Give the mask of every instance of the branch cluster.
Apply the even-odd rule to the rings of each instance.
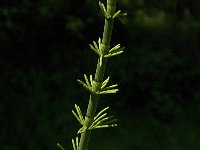
[[[113,117],[115,116],[107,116],[107,115],[106,111],[110,108],[108,107],[107,107],[100,111],[94,118],[95,119],[91,119],[91,121],[88,125],[88,123],[86,123],[87,115],[85,120],[82,114],[81,110],[79,106],[75,104],[76,113],[73,109],[72,112],[73,114],[78,121],[82,126],[78,131],[78,133],[77,134],[85,132],[87,130],[89,130],[101,128],[114,127],[118,125],[116,124],[112,124],[118,120]]]

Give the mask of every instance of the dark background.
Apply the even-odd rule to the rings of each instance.
[[[200,15],[200,0],[120,0],[117,7],[128,12],[126,24],[122,24],[117,19],[114,25],[112,45],[120,43],[126,47],[125,53],[109,60],[105,76],[111,75],[110,84],[118,83],[120,92],[114,95],[102,96],[99,103],[98,111],[106,106],[110,106],[110,113],[115,115],[118,119],[118,128],[96,130],[92,135],[89,149],[96,150],[193,150],[200,149],[200,90],[199,86],[200,76]],[[98,57],[89,49],[88,44],[102,36],[104,19],[99,9],[97,0],[0,0],[0,7],[0,125],[0,150],[55,150],[57,141],[67,149],[72,149],[71,142],[80,126],[71,113],[75,103],[79,105],[85,114],[87,106],[89,93],[76,83],[76,78],[83,79],[83,74],[94,74]]]

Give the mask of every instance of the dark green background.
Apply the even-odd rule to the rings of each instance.
[[[200,149],[200,100],[200,60],[200,4],[199,0],[121,0],[117,2],[119,8],[128,12],[126,24],[122,24],[117,19],[114,25],[112,45],[120,43],[126,47],[125,53],[110,59],[107,67],[106,76],[111,75],[110,84],[118,83],[120,92],[114,95],[102,96],[99,103],[98,111],[106,106],[110,106],[110,113],[115,115],[118,119],[118,128],[97,130],[92,135],[89,150],[195,150]],[[83,79],[83,74],[94,74],[98,57],[89,49],[88,44],[102,36],[104,20],[99,9],[97,0],[0,0],[0,7],[0,125],[0,150],[55,150],[57,141],[67,149],[72,149],[71,142],[80,126],[71,113],[75,103],[79,105],[84,113],[87,107],[89,93],[76,83],[76,78]]]

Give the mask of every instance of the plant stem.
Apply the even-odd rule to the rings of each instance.
[[[103,47],[102,51],[106,54],[107,54],[110,47],[110,44],[112,35],[112,31],[114,19],[109,19],[105,18],[105,22],[103,36],[102,43]],[[95,115],[96,109],[98,104],[99,96],[100,95],[97,95],[91,94],[90,97],[86,115],[85,118],[85,123],[86,121],[89,126],[91,124]],[[100,61],[98,60],[95,76],[94,81],[96,82],[95,91],[99,91],[101,86],[99,86],[103,81],[105,71],[107,60],[107,58],[103,58],[102,60],[102,64],[100,66]],[[87,150],[88,145],[90,137],[91,131],[92,130],[86,130],[85,132],[81,134],[81,136],[78,150]],[[107,11],[108,15],[113,16],[115,12],[116,6],[116,0],[107,0]]]

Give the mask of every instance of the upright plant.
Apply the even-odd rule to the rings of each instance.
[[[89,44],[90,48],[98,55],[98,59],[96,71],[95,76],[90,75],[89,78],[84,74],[85,83],[78,79],[77,81],[87,90],[90,92],[89,102],[86,115],[83,117],[81,110],[79,106],[75,104],[75,110],[77,111],[72,110],[72,112],[75,117],[81,125],[82,127],[78,130],[77,134],[81,134],[80,141],[77,135],[76,140],[72,139],[73,149],[76,150],[87,150],[88,145],[90,138],[91,130],[101,128],[113,127],[117,126],[116,121],[118,120],[111,116],[107,116],[106,112],[109,108],[108,106],[96,114],[96,110],[98,103],[100,94],[110,94],[115,93],[119,90],[116,87],[119,85],[115,84],[107,87],[110,77],[104,80],[104,75],[108,58],[118,55],[124,52],[124,47],[122,47],[118,44],[112,48],[110,48],[110,45],[114,20],[115,18],[119,18],[127,14],[121,12],[121,10],[116,12],[116,0],[107,0],[107,8],[105,8],[104,4],[100,2],[99,3],[100,8],[105,18],[105,23],[104,27],[103,38],[99,38],[97,43],[93,40],[93,44]],[[59,144],[56,145],[62,150],[65,149]]]

